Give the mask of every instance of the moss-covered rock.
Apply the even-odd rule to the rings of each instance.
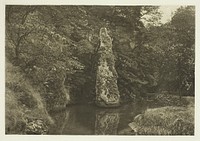
[[[112,49],[112,40],[110,36],[108,35],[107,30],[106,28],[101,28],[100,33],[100,41],[101,41],[99,50],[98,54],[99,56],[97,72],[96,77],[96,103],[98,106],[105,107],[112,107],[119,106],[120,102],[119,104],[120,97],[117,84],[117,73],[115,69],[115,64],[114,57]]]
[[[40,134],[44,135],[42,134],[47,134],[48,128],[44,121],[41,119],[27,119],[25,130],[25,134],[33,134],[42,135]]]
[[[154,108],[146,110],[144,114],[140,114],[136,116],[132,122],[128,124],[129,126],[135,134],[142,135],[194,135],[194,102],[193,104],[194,99],[190,98],[186,99],[190,101],[190,103],[187,107],[165,106],[167,107]],[[129,131],[127,134],[130,133]]]

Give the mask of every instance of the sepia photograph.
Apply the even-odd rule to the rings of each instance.
[[[5,11],[5,125],[5,135],[104,135],[127,136],[186,136],[195,136],[195,9],[195,5],[74,5],[19,5],[5,4]]]

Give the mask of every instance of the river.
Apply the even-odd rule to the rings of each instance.
[[[52,112],[51,113],[51,117],[52,116],[55,122],[55,124],[51,126],[48,134],[55,135],[122,135],[127,133],[127,129],[131,131],[131,128],[129,128],[128,124],[133,121],[134,117],[138,115],[143,113],[147,109],[147,105],[144,104],[140,104],[130,103],[128,104],[120,106],[122,107],[114,108],[101,108],[94,105],[74,105],[66,107],[66,109],[59,110]]]

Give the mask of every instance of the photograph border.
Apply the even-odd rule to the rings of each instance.
[[[0,68],[1,72],[0,79],[0,87],[1,85],[0,94],[1,94],[0,99],[1,107],[0,105],[0,110],[2,113],[0,116],[0,140],[7,141],[16,140],[25,141],[27,140],[32,141],[51,140],[49,141],[57,140],[61,141],[72,140],[84,140],[91,141],[98,140],[96,141],[102,140],[106,141],[137,140],[144,141],[142,140],[165,141],[180,141],[195,141],[200,139],[200,127],[196,125],[200,125],[200,104],[197,102],[200,101],[200,96],[198,96],[199,89],[198,87],[200,79],[199,78],[200,67],[199,66],[200,60],[199,56],[200,50],[198,47],[200,45],[200,41],[198,41],[200,32],[198,25],[200,25],[199,16],[200,18],[200,8],[198,0],[171,0],[167,1],[159,0],[134,0],[136,1],[130,0],[97,0],[93,1],[85,0],[67,0],[69,1],[63,0],[37,0],[33,1],[21,0],[5,0],[1,2],[1,10],[0,14],[1,20],[2,25],[0,29],[1,44],[0,55]],[[133,5],[131,6],[138,5],[194,5],[196,10],[195,14],[196,20],[195,26],[196,32],[195,39],[195,135],[193,136],[148,136],[150,135],[142,136],[132,136],[122,135],[124,136],[118,135],[115,136],[111,135],[107,136],[97,135],[99,136],[93,135],[63,135],[5,135],[5,5],[122,5],[126,6]]]

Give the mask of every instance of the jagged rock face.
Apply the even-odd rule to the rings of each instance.
[[[98,64],[96,79],[96,103],[98,106],[105,107],[112,107],[119,106],[119,101],[120,97],[117,84],[117,73],[115,69],[115,64],[114,57],[112,49],[112,40],[110,36],[108,35],[107,30],[106,28],[101,28],[100,33],[100,47],[98,53],[99,57]]]

